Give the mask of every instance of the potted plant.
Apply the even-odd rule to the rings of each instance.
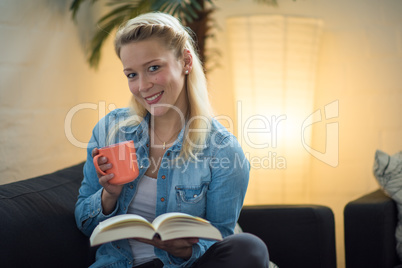
[[[199,52],[200,59],[205,63],[208,59],[206,54],[205,43],[206,39],[212,36],[211,29],[215,26],[211,16],[215,9],[214,0],[110,0],[105,4],[112,9],[105,15],[98,20],[98,29],[96,33],[93,37],[89,45],[90,54],[88,58],[88,62],[91,67],[96,68],[99,64],[101,56],[101,49],[104,42],[109,36],[111,32],[117,28],[125,21],[140,14],[155,11],[161,11],[172,15],[180,19],[182,24],[190,28],[195,34]],[[73,0],[70,9],[74,20],[78,11],[85,0]],[[276,5],[276,0],[254,0],[258,2],[263,2],[272,5]],[[97,2],[97,0],[91,0],[91,4]]]

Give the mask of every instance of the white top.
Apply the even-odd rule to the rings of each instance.
[[[130,204],[127,213],[130,214],[136,214],[141,216],[151,222],[155,219],[156,204],[157,192],[157,180],[148,176],[144,175],[140,180],[138,184],[136,194]],[[140,242],[134,239],[129,239],[129,243],[134,257],[134,266],[140,265],[147,262],[152,260],[156,257],[154,253],[154,246]]]

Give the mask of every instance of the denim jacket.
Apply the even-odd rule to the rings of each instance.
[[[175,142],[164,154],[157,177],[157,193],[156,216],[169,212],[182,212],[201,217],[206,219],[219,229],[223,237],[232,234],[242,206],[248,183],[250,166],[236,138],[213,118],[210,131],[205,145],[195,160],[172,161],[180,154],[184,133],[184,126]],[[125,108],[112,111],[97,123],[93,131],[87,150],[87,160],[83,168],[84,176],[75,209],[75,216],[78,228],[89,237],[95,227],[102,221],[113,216],[126,213],[130,203],[136,193],[138,183],[146,171],[149,165],[149,113],[139,125],[133,126],[121,127],[115,137],[114,142],[133,140],[135,145],[138,164],[140,170],[138,178],[132,182],[125,184],[119,197],[114,211],[108,215],[103,215],[101,201],[102,188],[98,181],[91,154],[94,147],[100,148],[108,145],[107,139],[110,128],[119,121],[129,118],[129,110]],[[101,245],[97,251],[96,262],[90,267],[132,267],[133,256],[127,239],[112,242]],[[193,245],[191,258],[187,260],[175,257],[162,250],[155,248],[155,254],[164,263],[164,267],[190,267],[215,241],[200,239],[198,243]]]

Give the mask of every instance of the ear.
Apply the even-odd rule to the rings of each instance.
[[[185,49],[183,53],[183,63],[184,61],[183,71],[185,74],[189,74],[191,71],[192,70],[193,58],[191,53],[190,50],[186,49]]]

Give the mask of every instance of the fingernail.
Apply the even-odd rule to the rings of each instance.
[[[102,157],[101,160],[101,161],[106,162],[107,160],[107,158],[106,157]]]

